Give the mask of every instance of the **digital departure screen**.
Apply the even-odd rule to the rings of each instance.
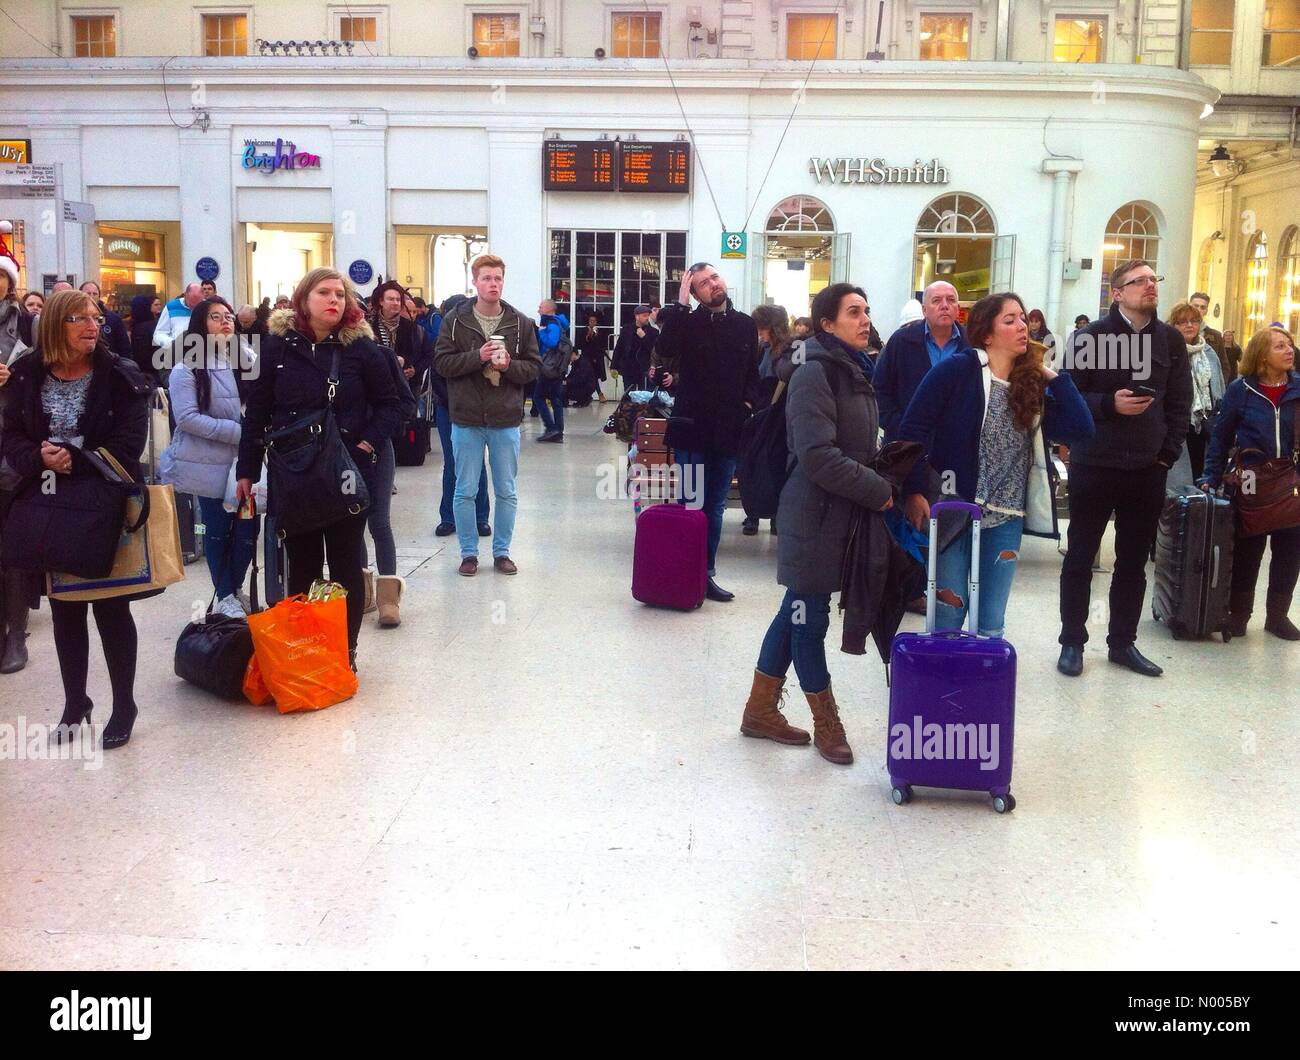
[[[616,191],[615,172],[615,143],[611,141],[567,141],[549,140],[544,142],[544,191]]]
[[[689,143],[681,142],[664,143],[624,143],[620,144],[619,190],[634,192],[690,192],[691,153]]]

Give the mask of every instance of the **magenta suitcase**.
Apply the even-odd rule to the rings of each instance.
[[[943,501],[932,505],[928,567],[926,634],[898,633],[892,644],[887,762],[895,804],[911,802],[913,786],[985,791],[992,797],[994,809],[1001,814],[1014,809],[1016,802],[1010,791],[1015,715],[1016,652],[1003,638],[976,635],[979,598],[978,566],[981,508],[965,501]],[[946,509],[966,510],[973,518],[972,563],[967,630],[934,631],[936,607],[938,513]]]
[[[698,608],[704,602],[707,585],[707,517],[702,510],[671,503],[646,508],[636,519],[633,567],[632,594],[636,600],[651,605],[686,610]]]

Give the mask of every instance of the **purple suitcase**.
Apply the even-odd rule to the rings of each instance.
[[[703,511],[670,502],[644,509],[636,520],[633,567],[632,594],[636,600],[651,605],[687,610],[698,608],[704,602],[707,585],[707,517]]]
[[[979,603],[978,564],[981,508],[965,501],[943,501],[932,505],[928,565],[926,634],[899,633],[892,643],[887,762],[895,804],[911,802],[913,785],[989,792],[996,812],[1005,813],[1016,807],[1010,791],[1014,731],[1016,656],[1013,646],[1002,638],[978,637],[976,623]],[[967,631],[935,631],[938,513],[946,509],[968,511],[973,518],[972,563]]]

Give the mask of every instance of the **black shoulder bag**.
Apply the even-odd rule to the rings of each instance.
[[[318,530],[366,510],[369,505],[368,489],[338,430],[333,411],[333,404],[339,383],[341,347],[335,346],[328,378],[328,402],[324,408],[281,430],[266,433],[268,505],[281,538]]]

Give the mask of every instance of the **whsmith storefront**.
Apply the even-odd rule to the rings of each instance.
[[[1133,66],[829,62],[818,65],[787,129],[805,65],[718,60],[684,62],[674,69],[685,119],[661,63],[617,60],[511,60],[508,66],[454,60],[261,58],[178,59],[168,66],[170,116],[154,62],[146,60],[12,60],[0,74],[0,138],[30,141],[35,162],[63,162],[65,196],[94,205],[96,226],[66,226],[69,271],[126,287],[153,284],[172,294],[210,257],[221,292],[242,302],[283,294],[313,265],[334,261],[368,290],[381,273],[437,300],[465,288],[465,263],[487,246],[508,260],[506,297],[531,311],[545,294],[556,297],[576,321],[592,310],[609,326],[647,297],[671,298],[684,264],[701,258],[718,263],[740,306],[775,300],[798,314],[825,283],[849,278],[867,288],[877,325],[888,334],[904,302],[933,279],[948,279],[967,304],[991,289],[1014,287],[1058,329],[1103,306],[1107,268],[1133,255],[1154,261],[1170,301],[1187,290],[1198,124],[1216,94],[1186,72]],[[55,235],[42,229],[37,202],[0,199],[0,214],[22,223],[28,275],[54,269]],[[191,85],[202,85],[201,104],[191,105]]]

